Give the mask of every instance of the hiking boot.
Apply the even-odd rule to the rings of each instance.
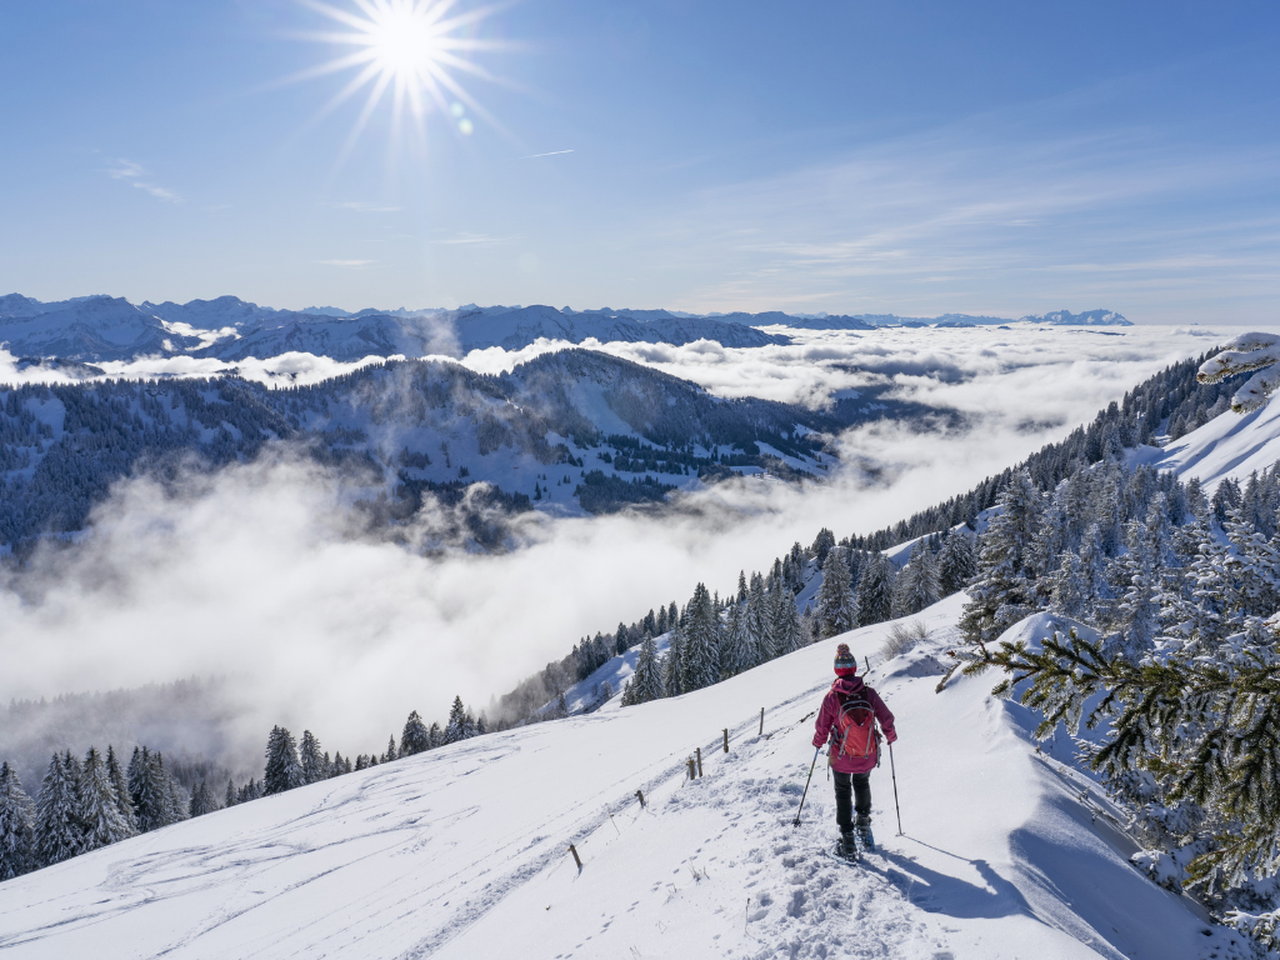
[[[875,851],[875,842],[872,832],[869,818],[859,818],[856,828],[857,837],[863,848],[869,851]]]
[[[854,832],[851,830],[846,832],[842,832],[841,837],[837,845],[837,852],[840,856],[852,858],[857,856],[858,850],[857,843]]]

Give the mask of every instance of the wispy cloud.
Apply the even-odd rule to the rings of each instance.
[[[141,190],[162,201],[170,203],[180,203],[184,200],[178,193],[151,180],[147,171],[142,165],[124,158],[116,158],[106,170],[107,175],[113,179],[126,182],[135,188]]]
[[[942,312],[956,310],[999,312],[1012,302],[1039,309],[1035,297],[1101,306],[1097,296],[1119,297],[1106,305],[1139,319],[1192,320],[1196,310],[1267,294],[1280,296],[1280,283],[1268,268],[1280,254],[1275,187],[1280,186],[1280,150],[1273,146],[1242,148],[1180,142],[1171,132],[1120,129],[1073,137],[1039,127],[1029,134],[1009,120],[979,119],[857,148],[838,159],[702,191],[680,212],[664,211],[642,239],[670,251],[663,268],[688,278],[694,297],[680,305],[693,310],[812,305],[838,311]]]
[[[367,266],[376,262],[376,261],[364,259],[326,259],[318,262],[324,265],[351,268],[357,268]]]
[[[517,160],[525,160],[542,158],[570,154],[576,152],[572,149],[559,150],[540,153],[514,158]]]

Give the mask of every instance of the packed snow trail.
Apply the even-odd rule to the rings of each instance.
[[[905,835],[897,837],[888,765],[871,777],[878,850],[853,866],[828,855],[836,836],[833,793],[820,759],[799,828],[792,825],[812,756],[813,714],[830,682],[834,640],[820,643],[694,694],[621,710],[614,700],[596,714],[489,735],[178,824],[0,885],[0,953],[17,958],[362,958],[823,957],[910,958],[1224,958],[1237,955],[1229,932],[1208,928],[1192,902],[1157,887],[1126,862],[1134,847],[1111,825],[1112,812],[1068,760],[1069,747],[1038,753],[1026,733],[1035,721],[1022,707],[990,698],[991,677],[954,680],[941,695],[934,692],[963,598],[957,595],[920,615],[931,632],[915,649],[872,670],[869,679],[897,716],[896,764]],[[840,637],[874,664],[890,625],[885,623]],[[687,780],[686,761],[700,746],[704,777]],[[567,850],[572,842],[585,863],[579,872]],[[1043,616],[1023,628],[1044,629]]]

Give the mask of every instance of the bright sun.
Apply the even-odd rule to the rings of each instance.
[[[300,75],[296,79],[355,69],[355,75],[332,99],[324,110],[330,112],[369,86],[364,105],[348,140],[347,151],[359,137],[379,103],[389,96],[392,104],[393,134],[400,134],[405,117],[412,118],[418,134],[425,140],[425,116],[434,110],[449,120],[460,134],[469,135],[475,130],[467,110],[491,120],[456,78],[460,72],[490,80],[495,79],[466,56],[478,50],[498,48],[505,45],[466,34],[495,9],[491,6],[461,13],[453,12],[458,0],[354,0],[352,9],[343,9],[319,0],[298,0],[347,29],[305,34],[307,38],[354,49]]]

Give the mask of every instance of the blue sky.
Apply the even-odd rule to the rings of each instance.
[[[0,289],[51,299],[101,292],[154,301],[234,295],[277,306],[437,306],[471,302],[725,310],[1003,314],[1111,307],[1141,322],[1275,322],[1280,287],[1280,8],[1275,3],[921,3],[848,0],[749,2],[531,0],[495,7],[454,34],[486,43],[466,56],[488,76],[453,71],[475,103],[425,115],[426,142],[391,139],[392,105],[384,99],[348,151],[363,94],[322,115],[354,70],[282,84],[347,49],[304,37],[338,25],[296,0],[61,0],[0,5]],[[449,16],[486,9],[460,0]]]

